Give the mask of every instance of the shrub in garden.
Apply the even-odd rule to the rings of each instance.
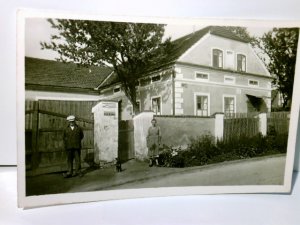
[[[260,133],[251,137],[243,136],[232,138],[229,140],[219,140],[216,142],[214,137],[208,134],[200,136],[196,138],[192,138],[191,142],[186,150],[182,150],[181,148],[170,148],[165,146],[159,157],[160,163],[161,165],[169,167],[180,167],[199,166],[207,164],[239,159],[249,158],[273,154],[284,153],[286,152],[287,142],[287,134],[280,134],[272,132],[264,136]]]

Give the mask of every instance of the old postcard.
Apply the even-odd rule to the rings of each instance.
[[[18,190],[20,207],[33,207],[58,204],[128,198],[179,195],[231,193],[288,193],[291,189],[291,184],[299,107],[299,90],[293,88],[299,80],[299,64],[296,70],[297,50],[300,22],[259,21],[187,19],[108,17],[93,15],[78,15],[62,13],[28,11],[19,11],[18,19]]]

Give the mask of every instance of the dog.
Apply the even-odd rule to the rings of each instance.
[[[118,158],[116,158],[116,165],[115,163],[116,167],[116,171],[118,172],[122,172],[122,167],[121,160]]]

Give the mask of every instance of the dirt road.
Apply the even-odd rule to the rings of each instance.
[[[176,173],[164,176],[141,181],[133,182],[115,187],[112,189],[129,188],[139,188],[162,187],[189,186],[224,185],[278,185],[283,183],[285,162],[285,156],[276,157],[248,160],[235,161],[223,164],[219,164],[208,166],[204,168],[199,167],[199,169],[185,171],[181,173]]]

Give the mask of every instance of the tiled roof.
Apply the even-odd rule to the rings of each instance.
[[[114,73],[108,77],[112,70],[111,68],[103,67],[91,67],[87,68],[79,67],[73,63],[63,63],[55,61],[25,57],[25,84],[41,85],[88,89],[93,89],[97,87],[101,84],[100,88],[102,87],[106,87],[119,82],[118,76]],[[223,28],[225,27],[209,26],[202,29],[172,41],[173,45],[171,50],[165,60],[158,64],[148,66],[148,71],[149,73],[165,67],[176,62],[177,59],[197,42],[206,34],[209,32],[215,35],[243,42],[248,42],[240,38],[230,31]]]
[[[215,35],[234,40],[247,43],[248,41],[240,38],[237,36],[232,32],[220,26],[209,26],[202,29],[184,36],[173,41],[172,42],[173,45],[171,50],[165,60],[163,61],[158,65],[148,65],[149,73],[151,72],[159,69],[176,62],[177,59],[197,42],[206,34],[209,32],[214,35]],[[119,81],[117,76],[118,75],[114,74],[101,85],[102,87],[112,85],[110,84],[116,83]]]
[[[94,67],[96,66],[86,68],[84,67],[79,67],[73,63],[65,63],[49,60],[25,57],[25,83],[26,85],[62,87],[70,88],[87,89],[92,89],[97,88],[112,71],[112,68],[102,67]]]

